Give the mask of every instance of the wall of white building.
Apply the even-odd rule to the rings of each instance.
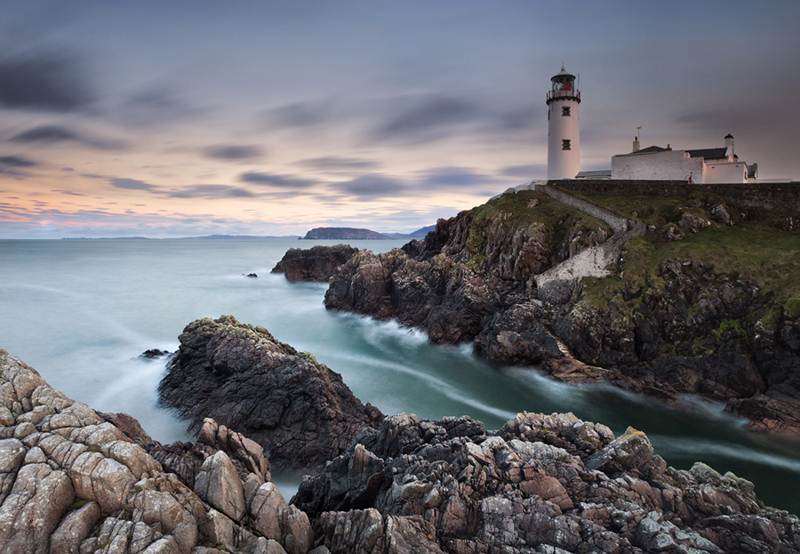
[[[612,179],[633,180],[688,180],[691,173],[693,182],[702,184],[704,176],[704,163],[702,158],[691,158],[687,152],[681,150],[667,150],[667,151],[648,153],[638,153],[630,155],[619,155],[612,157]]]
[[[745,163],[741,162],[727,163],[723,162],[721,163],[707,163],[706,168],[705,177],[702,183],[743,183],[747,181],[747,167]]]

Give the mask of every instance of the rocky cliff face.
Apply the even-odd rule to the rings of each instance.
[[[52,389],[35,370],[0,349],[0,552],[55,554],[107,552],[160,554],[236,552],[257,554],[306,554],[313,546],[314,536],[308,517],[294,506],[287,505],[271,481],[269,465],[259,444],[210,420],[204,422],[197,445],[176,443],[165,447],[149,438],[134,419],[124,414],[100,414]]]
[[[364,430],[347,451],[329,464],[321,476],[304,481],[292,502],[305,511],[330,551],[360,553],[374,552],[537,553],[584,552],[800,552],[800,522],[796,517],[761,507],[750,483],[731,474],[721,475],[704,464],[696,464],[691,471],[679,471],[666,466],[643,433],[630,429],[618,438],[605,426],[584,422],[569,414],[520,414],[495,433],[486,433],[480,423],[464,417],[430,421],[403,414],[386,418],[380,431]]]
[[[369,252],[361,252],[349,260],[333,277],[324,301],[328,308],[359,312],[379,318],[396,318],[405,324],[425,328],[433,342],[450,343],[472,340],[485,329],[494,315],[528,298],[535,289],[534,276],[583,248],[603,242],[609,234],[607,225],[553,200],[543,193],[524,191],[510,198],[504,196],[449,220],[439,220],[435,230],[421,242],[413,241],[403,247],[377,256]]]
[[[358,312],[426,329],[432,342],[443,343],[474,341],[474,350],[496,364],[540,365],[547,373],[567,381],[607,380],[627,389],[673,400],[680,393],[698,394],[727,403],[729,410],[754,420],[753,428],[800,433],[800,314],[793,315],[774,302],[770,287],[759,286],[738,273],[716,268],[676,249],[676,257],[667,258],[651,270],[648,262],[659,255],[647,238],[635,238],[625,245],[625,257],[611,278],[550,283],[544,303],[538,297],[533,276],[587,247],[604,241],[608,231],[594,219],[579,219],[575,211],[537,192],[510,193],[439,224],[422,242],[412,241],[399,250],[377,256],[363,251],[352,258],[333,276],[324,301],[328,308]],[[657,224],[647,225],[650,238],[669,244],[712,227],[733,227],[749,217],[757,231],[759,214],[748,216],[729,203],[709,195],[694,195],[683,206],[663,205],[664,224],[651,206],[643,208]],[[750,259],[732,252],[729,257],[746,266]],[[696,251],[715,247],[696,240]],[[775,256],[793,256],[791,248],[782,249]],[[785,216],[778,213],[778,229],[784,229]],[[559,350],[557,339],[567,347]]]
[[[229,428],[246,435],[261,444],[274,467],[285,471],[314,472],[322,468],[327,461],[343,451],[362,428],[379,426],[383,416],[376,407],[362,404],[342,381],[341,376],[315,360],[311,354],[297,351],[290,346],[278,341],[264,328],[241,324],[229,315],[216,320],[204,319],[189,324],[179,338],[181,345],[159,387],[161,401],[191,421],[193,428],[198,429],[205,418],[210,417]]]
[[[306,250],[295,248],[289,249],[278,264],[272,269],[272,273],[284,273],[287,280],[292,281],[304,281],[327,282],[339,267],[348,261],[359,250],[348,245],[341,244],[333,246],[315,246]]]

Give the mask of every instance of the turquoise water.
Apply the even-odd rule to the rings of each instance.
[[[140,360],[137,356],[151,347],[175,351],[182,328],[196,318],[232,315],[242,322],[266,326],[278,339],[310,352],[342,376],[356,396],[388,413],[408,412],[427,418],[466,414],[483,421],[489,429],[496,429],[518,412],[572,412],[580,418],[605,423],[619,435],[629,426],[645,431],[660,454],[674,467],[689,468],[695,460],[705,462],[721,472],[731,471],[754,482],[764,503],[800,514],[800,454],[798,444],[747,432],[742,421],[724,413],[722,406],[687,397],[680,407],[664,405],[653,399],[625,393],[609,387],[580,387],[552,382],[531,369],[494,367],[472,356],[469,345],[450,347],[429,345],[424,333],[354,315],[326,311],[322,303],[326,284],[288,283],[283,276],[268,273],[288,248],[332,244],[339,241],[254,240],[97,240],[93,241],[0,241],[0,346],[38,370],[51,385],[101,411],[124,411],[139,419],[146,431],[162,442],[193,439],[185,435],[185,425],[156,404],[156,390],[165,362]],[[380,252],[401,245],[403,241],[354,241],[352,245]],[[259,275],[256,279],[244,276],[252,271]]]

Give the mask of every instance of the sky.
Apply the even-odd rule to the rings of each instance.
[[[562,64],[580,79],[581,170],[609,169],[611,155],[627,153],[640,125],[642,148],[653,144],[681,149],[723,147],[725,134],[734,134],[739,160],[759,164],[760,179],[800,179],[800,3],[792,1],[742,2],[556,1],[405,1],[92,0],[0,0],[0,239],[144,236],[156,238],[211,235],[302,235],[311,228],[326,226],[362,227],[384,232],[411,232],[481,203],[510,187],[546,177],[547,125],[545,95]]]

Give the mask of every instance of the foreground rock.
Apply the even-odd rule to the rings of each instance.
[[[284,273],[288,281],[304,281],[327,282],[339,267],[348,261],[359,250],[348,245],[342,244],[333,246],[315,246],[309,249],[290,248],[272,270],[272,273]]]
[[[655,454],[645,434],[630,429],[617,439],[606,426],[581,421],[570,414],[520,414],[493,434],[468,417],[428,421],[404,414],[385,418],[379,430],[367,427],[317,478],[307,477],[290,505],[271,481],[271,467],[258,443],[208,418],[202,422],[197,443],[159,444],[127,414],[100,414],[54,390],[31,368],[0,349],[0,552],[166,554],[188,553],[309,554],[452,552],[557,553],[583,552],[800,553],[800,519],[760,505],[751,483],[730,474],[722,475],[700,463],[687,472],[674,470]]]
[[[299,472],[316,472],[346,448],[362,428],[379,426],[383,418],[379,410],[368,403],[365,407],[343,382],[340,375],[319,363],[308,352],[298,352],[289,345],[279,342],[265,328],[242,324],[229,315],[215,320],[207,318],[189,324],[179,338],[181,343],[179,352],[169,365],[167,373],[158,387],[162,404],[177,409],[180,414],[190,420],[193,428],[198,429],[205,418],[210,417],[229,428],[246,435],[260,444],[273,465],[280,470]]]
[[[100,414],[52,389],[32,368],[0,349],[0,553],[91,553],[96,552],[166,554],[225,551],[258,554],[305,554],[313,547],[313,533],[307,515],[285,502],[270,479],[269,463],[256,443],[207,419],[196,445],[178,443],[165,447],[149,438],[135,419],[123,414]]]
[[[386,418],[380,431],[364,430],[345,453],[330,463],[319,477],[304,480],[293,502],[311,517],[315,529],[332,553],[402,552],[507,553],[632,552],[721,553],[800,552],[800,520],[795,516],[760,506],[751,483],[730,474],[721,475],[702,463],[687,471],[672,470],[654,451],[645,434],[631,429],[617,439],[607,427],[578,420],[570,414],[520,414],[495,433],[486,433],[481,423],[465,417],[430,421],[403,414]]]

